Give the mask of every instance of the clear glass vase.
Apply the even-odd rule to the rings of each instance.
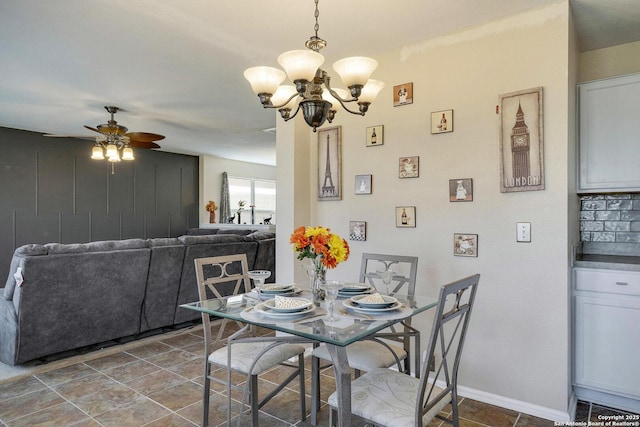
[[[325,292],[322,287],[326,280],[326,268],[322,264],[321,257],[317,257],[314,259],[310,259],[308,264],[305,266],[309,279],[309,285],[313,301],[316,306],[319,306],[325,299]]]

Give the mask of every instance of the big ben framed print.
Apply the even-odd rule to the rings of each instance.
[[[544,190],[543,109],[543,96],[542,86],[531,89],[500,95],[500,109],[501,131],[500,135],[501,153],[501,192],[514,192]]]

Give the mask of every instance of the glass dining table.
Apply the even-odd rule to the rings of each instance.
[[[327,322],[328,312],[322,307],[311,307],[301,313],[280,313],[270,312],[254,291],[244,294],[184,304],[179,307],[205,313],[222,318],[254,325],[292,335],[298,341],[301,337],[311,343],[325,343],[330,354],[334,368],[338,398],[338,426],[343,427],[351,426],[351,377],[346,348],[349,344],[365,339],[391,326],[436,306],[438,298],[419,296],[408,297],[400,295],[393,295],[398,301],[396,308],[382,311],[353,309],[349,300],[336,300],[335,305],[338,321]],[[298,297],[311,298],[310,292],[304,291]],[[283,335],[280,339],[287,341],[287,336]],[[419,353],[419,339],[416,344]]]

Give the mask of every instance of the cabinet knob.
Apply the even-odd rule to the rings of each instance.
[[[626,286],[629,284],[626,282],[616,282],[616,285],[622,286]]]

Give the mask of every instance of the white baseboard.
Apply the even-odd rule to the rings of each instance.
[[[557,422],[561,422],[565,423],[573,419],[571,413],[575,414],[575,406],[576,404],[575,395],[572,396],[572,401],[569,405],[573,404],[573,409],[570,413],[571,408],[567,408],[567,412],[557,410],[502,396],[471,388],[462,386],[458,386],[458,395],[464,397],[476,400],[485,403],[505,408],[537,417]],[[435,384],[442,387],[444,383],[439,381]]]

